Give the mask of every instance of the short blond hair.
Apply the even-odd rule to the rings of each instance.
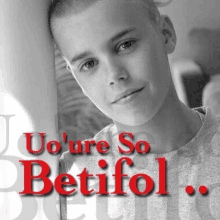
[[[54,37],[53,35],[52,24],[52,20],[55,18],[61,18],[65,16],[67,16],[73,13],[77,14],[101,1],[102,0],[54,0],[51,5],[50,4],[48,19],[49,17],[49,25],[52,36]],[[150,19],[152,22],[157,23],[159,19],[160,15],[159,11],[156,4],[153,0],[127,0],[132,4],[142,4],[144,9],[145,8],[147,12],[146,14]]]

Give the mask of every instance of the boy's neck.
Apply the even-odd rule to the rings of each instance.
[[[143,125],[134,127],[123,125],[117,122],[115,122],[118,131],[132,132],[134,135],[134,141],[143,140],[143,139],[149,142],[151,146],[151,153],[167,153],[175,150],[187,144],[198,132],[202,125],[201,119],[197,113],[193,110],[183,104],[178,98],[174,88],[172,87],[169,92],[166,99],[162,106],[153,118],[149,121]]]

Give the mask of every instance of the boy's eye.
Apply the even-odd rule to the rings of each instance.
[[[127,50],[131,49],[135,42],[135,40],[130,40],[128,41],[127,41],[121,44],[117,47],[117,52],[119,53],[124,51]]]
[[[91,69],[95,67],[98,63],[98,61],[96,60],[90,60],[85,63],[83,65],[81,69],[82,70],[86,71]]]

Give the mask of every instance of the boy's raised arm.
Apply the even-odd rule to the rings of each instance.
[[[34,197],[18,196],[24,186],[24,167],[18,160],[25,160],[38,159],[38,156],[34,156],[27,152],[25,145],[25,139],[24,132],[45,132],[47,135],[47,141],[58,139],[56,128],[57,106],[57,94],[54,70],[54,59],[53,46],[48,28],[48,23],[47,12],[50,1],[40,0],[21,0],[17,1],[11,0],[1,0],[0,5],[1,10],[0,53],[0,151],[0,219],[23,219],[58,219],[58,214],[56,208],[56,201],[53,194],[48,197]],[[57,174],[57,156],[49,155],[45,150],[40,159],[45,160],[49,165],[52,171],[52,180]],[[40,141],[33,141],[33,148],[40,149]]]

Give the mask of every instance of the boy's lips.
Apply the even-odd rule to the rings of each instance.
[[[136,89],[138,88],[129,89],[122,93],[121,93],[115,97],[113,101],[112,100],[112,104],[120,103],[124,103],[125,101],[129,101],[129,100],[133,95],[138,93],[142,91],[145,88],[143,87],[140,88]]]

